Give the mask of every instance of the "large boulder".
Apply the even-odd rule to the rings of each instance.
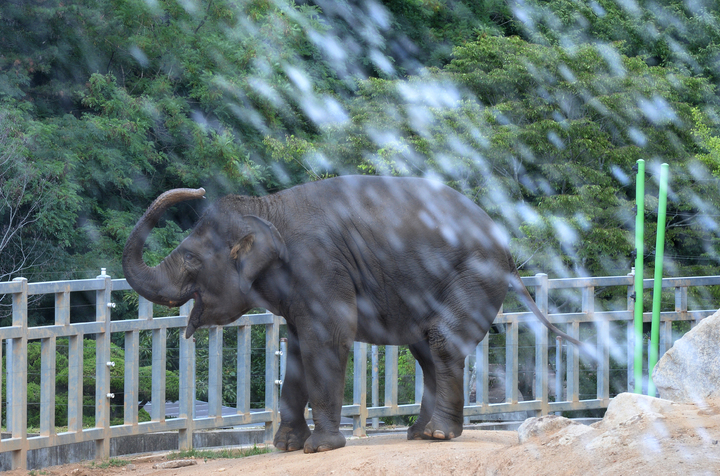
[[[578,424],[569,419],[556,415],[546,415],[539,417],[533,417],[525,420],[518,430],[519,443],[523,443],[533,438],[546,439],[568,426]]]
[[[658,362],[653,371],[653,381],[661,398],[678,402],[695,404],[705,408],[709,402],[720,400],[720,310],[714,314],[700,321],[698,325],[677,341],[673,345]]]
[[[551,415],[529,418],[518,429],[519,443],[552,447],[571,446],[578,446],[591,451],[611,452],[620,447],[628,447],[646,443],[667,433],[663,428],[673,414],[682,414],[681,422],[691,421],[690,417],[698,417],[697,406],[677,403],[671,401],[643,395],[628,393],[621,393],[612,399],[602,420],[591,425],[587,426],[561,416]],[[637,435],[645,435],[639,439]]]
[[[638,394],[628,393],[621,393],[611,400],[604,416],[602,420],[592,425],[595,428],[605,431],[616,428],[642,418],[649,419],[661,419],[663,414],[672,412],[679,405],[669,400]]]

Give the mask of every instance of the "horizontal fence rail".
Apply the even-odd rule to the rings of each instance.
[[[113,293],[131,290],[125,279],[111,279],[104,271],[95,279],[34,283],[22,278],[0,283],[0,295],[12,300],[12,325],[0,328],[0,344],[4,344],[4,394],[0,393],[0,408],[5,404],[6,414],[2,424],[7,430],[0,442],[0,453],[11,453],[11,468],[27,468],[27,451],[89,441],[95,442],[96,459],[110,457],[110,439],[156,432],[177,432],[179,449],[191,449],[195,430],[256,424],[265,426],[265,440],[270,442],[279,424],[278,401],[285,369],[285,341],[281,337],[284,318],[268,313],[245,315],[228,326],[209,328],[207,348],[207,415],[195,415],[198,359],[195,339],[179,338],[177,367],[179,411],[177,416],[166,416],[168,352],[168,331],[185,329],[192,302],[181,307],[177,316],[153,317],[153,304],[138,296],[136,319],[113,320]],[[549,342],[549,332],[531,312],[500,310],[493,329],[465,361],[465,422],[519,411],[531,415],[606,408],[611,397],[611,372],[623,374],[620,392],[633,388],[633,276],[551,279],[542,273],[522,280],[535,294],[535,301],[552,323],[595,347],[595,361],[585,363],[577,348],[558,339]],[[350,369],[351,403],[342,407],[342,417],[352,418],[354,435],[365,435],[368,422],[377,428],[381,419],[418,414],[423,390],[422,372],[416,362],[412,378],[411,396],[399,401],[399,347],[381,347],[355,342]],[[692,325],[717,310],[688,310],[688,291],[720,285],[720,276],[663,279],[662,289],[674,292],[674,309],[661,312],[660,356],[673,345],[673,322],[689,321]],[[40,432],[30,435],[27,430],[28,394],[29,343],[40,342]],[[264,407],[251,409],[251,334],[254,326],[264,326]],[[111,425],[111,405],[117,397],[111,391],[111,368],[120,364],[112,359],[113,334],[120,335],[124,348],[123,423]],[[151,335],[151,421],[139,421],[140,389],[140,335]],[[56,421],[56,392],[58,339],[67,339],[67,421]],[[29,326],[28,301],[49,295],[54,297],[54,325]],[[94,321],[71,322],[71,294],[94,293]],[[235,380],[235,401],[229,415],[223,398],[226,349],[230,353]],[[94,426],[83,425],[84,381],[94,381]],[[623,304],[596,306],[598,289],[620,288]],[[94,341],[94,376],[85,375],[84,345]],[[581,372],[593,374],[594,389],[581,391]],[[550,305],[551,301],[576,303],[565,312]],[[232,349],[222,343],[227,332],[234,332]],[[490,393],[500,385],[500,401]],[[611,362],[622,362],[621,369],[611,369]],[[505,341],[500,345],[490,344],[495,337]],[[643,287],[652,289],[652,280],[646,279]],[[521,379],[527,395],[520,395]],[[650,323],[649,311],[643,319]],[[385,391],[381,405],[381,385]]]

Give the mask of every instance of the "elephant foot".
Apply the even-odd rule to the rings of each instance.
[[[305,443],[311,435],[311,433],[306,423],[302,427],[298,428],[288,425],[281,424],[274,438],[273,444],[279,451],[294,451],[302,449]]]
[[[431,419],[425,427],[423,431],[423,437],[429,439],[447,440],[458,437],[462,434],[463,429],[462,425],[454,422],[442,422]]]
[[[305,441],[304,448],[304,453],[312,453],[328,451],[339,448],[344,447],[346,443],[346,439],[339,431],[330,433],[326,432],[320,432],[316,429],[309,438]]]
[[[431,439],[431,437],[424,434],[424,430],[426,426],[427,422],[425,421],[418,421],[408,428],[407,435],[407,440],[412,440]]]

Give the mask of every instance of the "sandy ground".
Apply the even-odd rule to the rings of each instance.
[[[284,453],[276,452],[239,459],[198,461],[196,465],[162,470],[154,466],[166,460],[162,455],[135,458],[129,466],[101,469],[88,463],[59,466],[34,471],[31,475],[64,476],[157,475],[162,476],[213,475],[357,475],[432,474],[468,475],[630,475],[634,474],[679,475],[720,475],[720,408],[673,404],[672,409],[661,413],[646,413],[633,416],[622,422],[599,422],[590,427],[574,424],[557,431],[549,431],[520,443],[517,431],[494,431],[466,430],[461,437],[448,442],[434,441],[407,441],[404,434],[391,434],[349,439],[346,447],[330,452],[306,455],[301,452]],[[29,471],[15,470],[5,474],[9,476],[27,476]]]

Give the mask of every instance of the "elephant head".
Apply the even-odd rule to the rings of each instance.
[[[123,270],[129,285],[148,301],[174,308],[195,298],[195,304],[189,317],[186,332],[188,339],[198,327],[229,324],[253,307],[263,304],[252,285],[270,269],[275,269],[288,260],[288,253],[283,238],[272,223],[253,215],[243,215],[230,197],[219,201],[204,214],[190,235],[157,266],[149,267],[143,262],[142,249],[148,235],[166,210],[180,201],[204,197],[205,189],[176,189],[163,193],[150,206],[128,237],[123,254]]]

